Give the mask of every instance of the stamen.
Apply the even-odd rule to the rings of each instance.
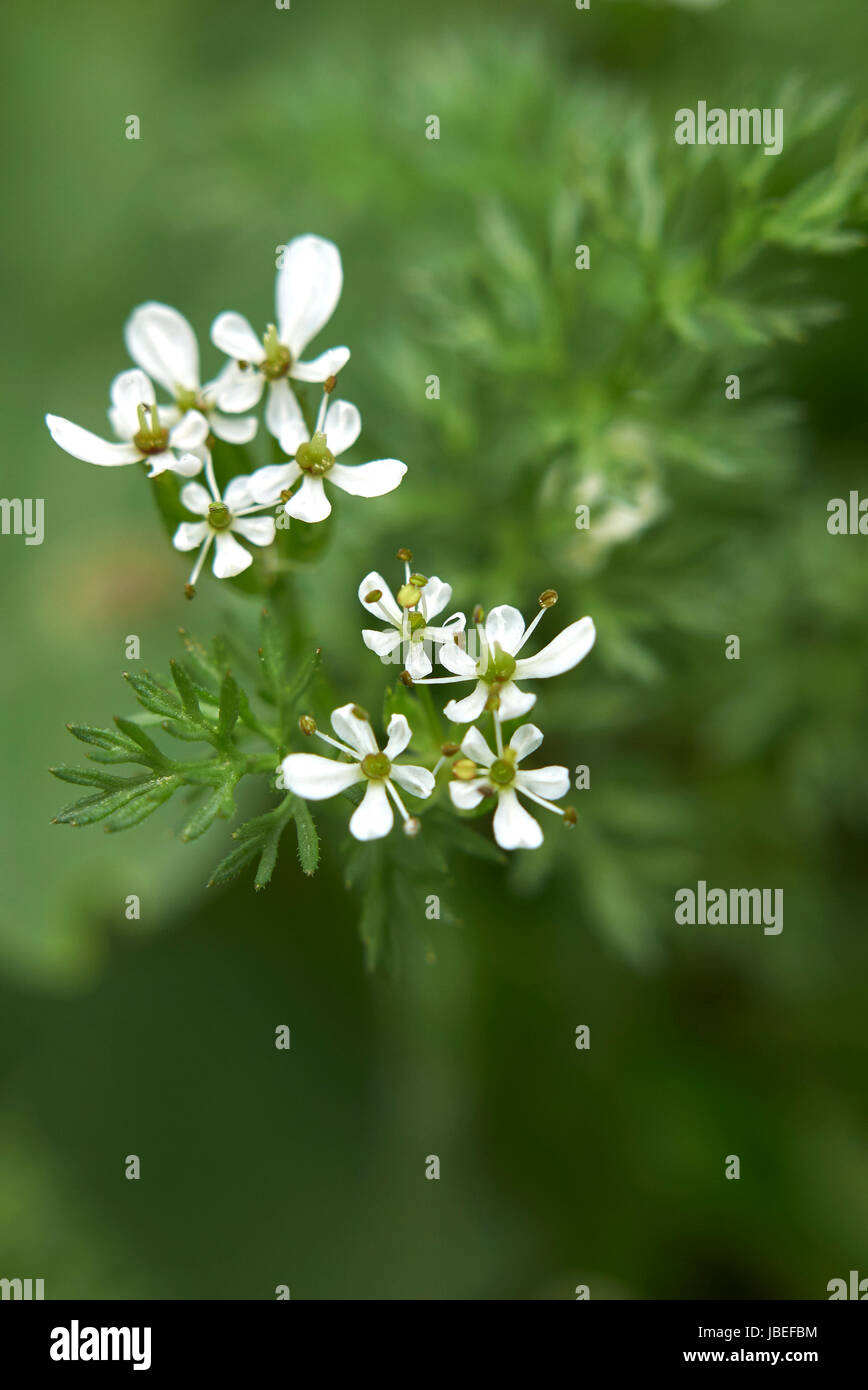
[[[317,737],[339,750],[350,755],[354,762],[360,762],[360,755],[358,751],[351,748],[347,745],[324,733],[317,729],[315,732]]]
[[[188,588],[195,590],[195,586],[202,569],[206,556],[210,548],[213,538],[213,532],[210,531],[203,542],[188,581]]]

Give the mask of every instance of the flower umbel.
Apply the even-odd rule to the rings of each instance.
[[[332,711],[331,721],[337,740],[316,730],[317,736],[349,757],[349,762],[313,754],[290,754],[281,762],[283,785],[294,794],[308,800],[321,800],[335,796],[355,783],[366,782],[364,797],[354,811],[349,824],[350,833],[358,840],[367,841],[382,838],[393,828],[394,816],[390,799],[397,808],[408,834],[417,833],[418,823],[407,811],[395,783],[414,795],[424,799],[430,796],[435,786],[433,774],[421,766],[396,764],[395,760],[409,745],[412,735],[407,719],[402,714],[393,714],[388,725],[386,747],[380,750],[367,716],[358,706],[348,704]]]
[[[210,455],[205,451],[205,475],[208,485],[207,489],[197,482],[189,482],[181,491],[180,500],[188,510],[202,517],[201,521],[180,523],[173,538],[175,549],[186,551],[199,547],[199,552],[187,586],[188,597],[193,597],[196,583],[209,550],[214,542],[213,573],[219,578],[233,577],[248,568],[254,562],[251,553],[235,539],[234,531],[256,546],[268,546],[275,538],[275,518],[253,515],[271,505],[258,503],[251,490],[257,474],[233,478],[221,495],[216,482]]]
[[[362,636],[366,646],[385,660],[397,652],[402,655],[404,666],[415,681],[431,673],[432,663],[425,644],[435,649],[443,643],[451,642],[455,634],[466,627],[464,614],[454,613],[440,626],[432,626],[432,620],[445,610],[451,601],[452,587],[435,576],[429,578],[411,571],[409,559],[405,559],[405,579],[396,597],[384,578],[376,571],[370,572],[359,585],[358,596],[362,604],[370,614],[387,622],[390,626],[380,630],[363,629]]]
[[[495,754],[475,725],[467,731],[461,745],[462,758],[453,767],[453,779],[449,785],[450,798],[457,809],[472,810],[487,796],[496,796],[497,802],[493,823],[495,839],[502,849],[537,848],[543,843],[543,832],[538,822],[519,803],[518,794],[559,815],[564,815],[563,810],[552,804],[552,798],[559,799],[570,789],[568,768],[554,765],[532,770],[522,770],[517,765],[542,744],[543,736],[539,728],[529,723],[517,728],[506,748],[502,746],[499,718],[494,716],[498,750]]]
[[[323,485],[326,480],[348,494],[365,497],[376,497],[392,491],[398,486],[407,470],[405,464],[395,459],[383,459],[353,466],[338,463],[335,459],[354,444],[361,430],[361,417],[355,405],[341,400],[331,401],[328,392],[324,392],[314,432],[310,435],[302,419],[294,420],[282,429],[279,442],[286,453],[295,456],[286,463],[267,466],[257,471],[257,498],[262,501],[273,500],[290,490],[301,478],[301,486],[285,500],[285,511],[292,518],[310,523],[326,520],[332,509]]]
[[[305,348],[331,318],[340,296],[344,278],[339,250],[332,242],[311,234],[293,239],[285,248],[283,261],[278,271],[275,292],[276,324],[269,325],[261,341],[245,316],[235,312],[223,312],[212,322],[211,340],[237,364],[239,370],[218,387],[215,397],[220,408],[230,412],[245,411],[258,402],[267,384],[268,394],[265,418],[268,431],[277,438],[286,426],[304,424],[300,407],[287,379],[323,383],[340,371],[351,356],[348,347],[330,348],[309,362],[300,361]]]
[[[450,700],[443,710],[448,719],[461,723],[472,723],[486,708],[498,712],[502,721],[517,718],[527,713],[536,702],[536,695],[522,690],[515,684],[519,680],[549,678],[574,668],[591,651],[596,635],[593,619],[585,617],[571,624],[534,656],[525,658],[519,655],[547,609],[556,603],[557,594],[549,589],[540,597],[540,612],[526,628],[520,611],[506,604],[491,610],[484,622],[480,619],[476,624],[478,655],[474,656],[454,639],[440,649],[440,662],[454,675],[421,680],[421,684],[438,684],[472,680],[476,682],[474,690],[462,700]]]

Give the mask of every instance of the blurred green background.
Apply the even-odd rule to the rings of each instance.
[[[4,495],[46,499],[45,544],[3,536],[3,912],[0,924],[0,1276],[44,1277],[47,1297],[270,1298],[281,1283],[297,1298],[571,1298],[580,1282],[597,1298],[825,1298],[828,1280],[866,1266],[865,924],[865,538],[827,535],[826,500],[864,485],[864,347],[868,294],[862,80],[868,13],[850,0],[657,4],[559,0],[357,4],[344,0],[127,6],[51,3],[5,10]],[[376,707],[383,672],[361,647],[356,584],[403,545],[455,587],[457,606],[511,602],[530,614],[543,587],[559,589],[558,626],[591,612],[600,635],[586,664],[538,691],[547,760],[591,767],[574,834],[548,823],[545,849],[500,868],[455,855],[451,874],[394,909],[394,974],[367,975],[334,834],[313,881],[285,854],[268,892],[203,890],[212,864],[232,845],[223,822],[193,847],[177,843],[174,806],[124,837],[49,824],[67,794],[46,769],[73,754],[63,724],[129,712],[124,637],[139,634],[144,665],[165,671],[180,623],[210,636],[227,596],[203,581],[193,616],[181,593],[187,565],[169,550],[142,478],[77,462],[54,448],[41,421],[46,409],[100,430],[111,376],[128,364],[120,332],[131,307],[150,297],[177,305],[198,328],[206,373],[220,364],[207,327],[223,308],[268,321],[276,246],[307,230],[337,239],[344,257],[345,295],[320,345],[346,341],[354,351],[340,389],[362,409],[364,457],[400,456],[411,469],[398,494],[340,508],[328,551],[301,585],[300,627],[322,645],[335,687]],[[675,147],[673,111],[697,103],[785,107],[784,154]],[[784,888],[784,933],[674,926],[673,893],[695,882]],[[425,893],[440,893],[451,920],[425,921]],[[123,1179],[126,1154],[142,1157],[142,1181]],[[291,1026],[291,1052],[274,1051],[275,1026]],[[128,893],[142,896],[141,921],[123,918]],[[727,1154],[741,1156],[741,1181],[723,1179]],[[724,400],[723,379],[740,374],[741,400]],[[576,244],[591,245],[591,270],[574,269]],[[740,635],[741,661],[723,659],[726,635]],[[580,502],[591,503],[590,533],[573,525]],[[573,1047],[577,1024],[591,1027],[590,1051]],[[140,116],[141,140],[124,139],[126,115]],[[430,1153],[441,1157],[441,1181],[423,1177]],[[441,140],[423,138],[428,115],[440,116]],[[441,400],[424,395],[429,373],[441,377]]]

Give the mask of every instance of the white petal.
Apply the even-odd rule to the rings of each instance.
[[[539,728],[531,724],[525,724],[516,729],[511,738],[509,744],[510,749],[515,753],[517,762],[521,761],[542,744],[543,735]]]
[[[454,779],[449,782],[449,792],[451,800],[458,810],[471,810],[478,806],[484,798],[483,788],[486,784],[483,779],[479,778],[471,781],[465,781]]]
[[[522,848],[537,848],[543,843],[543,833],[537,821],[520,805],[515,791],[509,788],[499,793],[493,824],[495,838],[500,847],[507,850]]]
[[[197,341],[191,326],[182,314],[170,306],[155,302],[149,302],[136,308],[126,323],[124,332],[125,340],[130,355],[149,376],[163,386],[174,397],[180,388],[187,391],[197,391],[199,387],[199,358]]]
[[[208,510],[212,500],[211,494],[202,484],[195,482],[190,482],[181,489],[180,499],[185,509],[202,516],[207,516]]]
[[[256,418],[252,416],[234,417],[215,410],[210,414],[210,424],[211,430],[216,437],[226,442],[236,444],[245,444],[251,442],[257,433],[258,422]]]
[[[266,546],[274,542],[276,531],[274,518],[265,516],[241,517],[235,516],[230,529],[240,534],[251,543],[257,546]]]
[[[265,379],[255,366],[240,369],[235,361],[230,361],[211,385],[214,402],[220,409],[233,413],[237,413],[251,409],[261,398],[265,385]]]
[[[266,356],[264,347],[247,319],[239,313],[230,311],[219,314],[213,322],[211,329],[211,341],[222,351],[237,362],[242,361],[253,364],[260,364]]]
[[[585,617],[570,625],[534,656],[529,658],[518,658],[515,674],[516,679],[527,678],[544,678],[559,675],[571,669],[585,657],[593,646],[596,634],[594,623],[590,617]]]
[[[381,657],[390,656],[403,641],[401,631],[391,628],[382,631],[366,629],[362,631],[363,640],[367,648]]]
[[[322,478],[305,475],[301,487],[286,503],[285,510],[289,516],[310,523],[320,522],[329,516],[332,509],[324,490]]]
[[[384,459],[370,462],[362,465],[348,466],[335,463],[328,474],[330,481],[347,493],[357,496],[372,497],[383,495],[397,488],[407,470],[406,465],[395,459]]]
[[[369,720],[360,718],[353,713],[355,705],[349,703],[335,709],[330,716],[331,725],[338,738],[359,752],[362,757],[370,753],[375,753],[379,751]]]
[[[129,439],[140,429],[137,408],[140,404],[149,407],[155,403],[155,396],[153,384],[145,373],[139,369],[130,369],[117,375],[111,385],[110,392],[112,407],[109,413],[113,427],[120,438]],[[148,419],[150,424],[150,410],[148,410]]]
[[[250,494],[257,504],[275,503],[279,500],[281,491],[289,488],[301,474],[301,470],[293,460],[285,464],[267,465],[257,470],[249,476]]]
[[[169,436],[170,445],[174,448],[186,451],[193,449],[203,444],[207,438],[209,431],[208,421],[202,414],[194,410],[189,410],[171,430]]]
[[[391,779],[407,791],[416,796],[424,799],[431,795],[435,786],[435,778],[429,770],[417,765],[396,765],[392,767]]]
[[[255,505],[255,499],[252,494],[250,475],[241,475],[232,479],[222,491],[222,500],[233,513],[239,512],[248,507]]]
[[[570,782],[568,769],[561,766],[553,765],[547,767],[525,771],[519,770],[516,774],[516,787],[520,790],[526,790],[548,800],[557,800],[568,793]]]
[[[354,444],[361,431],[361,416],[355,405],[343,400],[335,400],[330,402],[325,415],[323,431],[326,435],[329,449],[336,456],[342,454]]]
[[[387,744],[383,751],[390,760],[394,760],[406,749],[411,739],[411,729],[405,716],[399,713],[394,713],[391,717],[387,730]]]
[[[239,543],[229,531],[224,530],[216,534],[216,544],[212,568],[214,575],[219,578],[233,577],[247,569],[253,562],[253,555]]]
[[[284,451],[289,454],[296,453],[300,443],[309,439],[300,405],[287,380],[283,378],[269,384],[266,405],[265,420],[268,431],[279,440]]]
[[[298,361],[291,367],[290,376],[295,379],[310,382],[318,383],[326,381],[330,376],[337,376],[350,358],[350,350],[345,346],[339,346],[327,350],[307,362]]]
[[[452,639],[440,648],[439,657],[440,663],[453,674],[471,679],[477,676],[477,662],[465,649]]]
[[[402,625],[402,611],[396,601],[390,587],[383,577],[379,572],[374,571],[368,573],[361,582],[358,589],[358,597],[368,611],[378,617],[383,617],[384,613],[399,629]],[[375,591],[379,591],[382,596],[378,599],[367,602],[366,595]]]
[[[203,467],[203,459],[198,453],[188,452],[177,458],[173,455],[161,454],[159,458],[164,459],[168,456],[174,460],[166,465],[168,469],[177,475],[188,478],[193,477],[200,473]],[[154,476],[153,470],[150,476]]]
[[[512,655],[517,651],[525,630],[524,618],[519,610],[509,605],[502,605],[491,609],[485,621],[486,636],[491,648],[497,642],[503,651]]]
[[[537,697],[532,693],[522,691],[510,680],[502,686],[499,693],[500,697],[500,704],[498,712],[502,721],[506,721],[522,717],[535,705]]]
[[[294,794],[308,800],[320,800],[332,797],[364,778],[358,763],[350,764],[313,754],[290,754],[280,763],[284,785]]]
[[[75,458],[102,466],[119,466],[139,462],[143,456],[132,444],[109,442],[61,417],[49,414],[45,418],[52,437],[59,446]]]
[[[448,643],[455,645],[454,638],[456,634],[464,631],[466,626],[466,620],[463,614],[453,614],[447,621],[446,625],[441,626],[433,625],[427,625],[423,630],[426,638],[437,645]]]
[[[368,785],[361,803],[354,812],[349,824],[350,833],[358,840],[367,841],[384,837],[391,830],[394,820],[392,808],[384,783],[370,781]]]
[[[408,642],[406,654],[405,668],[414,681],[421,680],[430,675],[432,669],[432,662],[426,650],[426,645],[424,641],[416,639]]]
[[[294,358],[299,358],[304,348],[329,320],[339,300],[343,281],[341,258],[337,247],[331,242],[314,235],[304,235],[295,238],[286,246],[282,265],[278,272],[275,292],[278,334],[279,340],[290,348]]]
[[[443,582],[437,576],[431,576],[423,589],[419,609],[428,622],[443,612],[451,600],[452,592],[452,586]]]
[[[489,689],[485,682],[479,681],[473,692],[468,696],[459,701],[450,700],[444,708],[444,714],[451,722],[464,723],[470,723],[482,713],[488,697]]]
[[[474,726],[467,730],[461,744],[461,751],[479,765],[489,768],[495,759],[495,755],[479,729]]]
[[[204,522],[184,522],[179,525],[173,537],[172,545],[180,551],[187,551],[197,548],[207,537],[209,530],[208,525]]]

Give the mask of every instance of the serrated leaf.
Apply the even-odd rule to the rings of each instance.
[[[194,723],[202,723],[203,719],[197,695],[192,679],[182,664],[173,659],[170,663],[171,674],[181,700],[186,715]]]
[[[310,877],[315,873],[319,863],[319,836],[313,819],[307,805],[302,799],[294,798],[293,816],[296,826],[299,860],[304,873]]]
[[[146,673],[141,675],[124,672],[124,678],[132,688],[139,703],[155,714],[176,718],[184,712],[180,700]]]
[[[159,748],[140,726],[133,721],[117,715],[114,720],[118,728],[147,755],[148,763],[154,767],[164,767],[168,765],[168,760]],[[143,761],[139,755],[133,755],[137,761]]]
[[[246,865],[252,862],[259,850],[258,841],[249,841],[236,846],[218,864],[213,871],[208,882],[208,887],[217,887],[234,880]]]
[[[114,776],[106,772],[101,772],[95,768],[78,768],[67,765],[61,764],[49,769],[52,774],[60,780],[76,785],[94,786],[106,789],[115,789],[126,784],[128,779]]]
[[[227,818],[232,815],[235,809],[233,791],[238,777],[233,772],[213,790],[193,813],[179,834],[182,841],[189,841],[201,837],[217,817]]]
[[[231,673],[227,671],[224,675],[220,691],[217,731],[221,738],[228,738],[232,731],[238,719],[240,711],[240,694],[238,686]]]
[[[179,784],[171,779],[165,779],[162,783],[155,786],[128,804],[109,818],[104,828],[107,833],[114,833],[130,828],[144,820],[169,799],[177,789]]]
[[[176,776],[155,779],[151,778],[132,779],[124,786],[108,793],[86,798],[63,809],[56,818],[56,822],[75,826],[82,826],[96,823],[110,816],[149,791],[162,787],[170,787],[170,793],[181,783]]]

